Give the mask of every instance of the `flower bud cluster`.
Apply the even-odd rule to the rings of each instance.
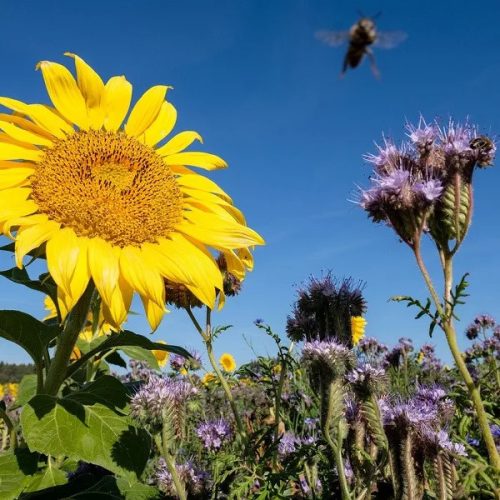
[[[482,168],[491,165],[496,149],[495,144],[487,137],[479,135],[475,127],[467,123],[463,125],[450,120],[447,127],[440,127],[436,121],[428,124],[421,118],[418,126],[407,124],[407,140],[399,147],[385,138],[383,145],[377,145],[378,153],[365,155],[365,160],[373,165],[372,185],[369,189],[360,189],[359,204],[375,222],[384,222],[394,228],[400,238],[410,245],[416,245],[424,230],[429,230],[434,239],[462,239],[470,222],[470,216],[472,191],[469,189],[475,167]]]

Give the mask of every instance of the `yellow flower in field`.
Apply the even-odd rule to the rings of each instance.
[[[180,375],[185,376],[188,374],[188,370],[185,368],[181,368],[179,371]]]
[[[218,380],[217,379],[216,375],[212,372],[207,372],[201,379],[201,383],[205,385],[207,385],[216,380]]]
[[[222,276],[209,248],[217,249],[224,254],[232,274],[242,276],[254,265],[249,247],[264,243],[262,237],[247,226],[243,214],[233,206],[231,198],[214,182],[192,170],[188,166],[211,170],[227,167],[225,161],[213,154],[184,150],[201,137],[195,131],[184,131],[164,142],[176,123],[177,112],[166,96],[169,87],[161,85],[150,88],[138,100],[129,113],[133,86],[122,76],[114,76],[106,82],[79,56],[67,53],[76,64],[76,79],[64,65],[46,61],[38,63],[53,107],[27,103],[0,96],[0,104],[14,113],[0,113],[0,230],[15,240],[16,265],[21,268],[25,254],[45,244],[48,269],[58,287],[58,301],[63,318],[76,303],[92,279],[101,297],[106,319],[118,330],[127,317],[134,291],[141,297],[149,323],[155,330],[165,313],[165,292],[164,279],[185,285],[202,303],[214,308],[218,289],[223,303]]]
[[[18,395],[19,389],[19,384],[15,383],[9,383],[7,384],[6,385],[6,391],[12,398],[16,399]]]
[[[0,384],[0,399],[1,401],[4,397],[6,393],[5,388],[6,387],[2,384]]]
[[[423,351],[420,351],[417,357],[417,363],[420,364],[423,362],[425,356]]]
[[[365,329],[367,322],[363,317],[359,316],[351,316],[351,327],[352,341],[354,345],[357,345],[362,338],[364,337],[365,333]]]
[[[168,361],[170,354],[168,351],[160,350],[152,350],[152,352],[155,357],[158,364],[160,368],[164,367]],[[166,344],[166,342],[162,340],[158,340],[157,343]]]
[[[274,365],[272,369],[273,373],[278,374],[280,374],[282,370],[282,368],[281,364],[276,364],[278,365]]]
[[[236,368],[236,363],[234,358],[231,354],[227,353],[225,353],[220,357],[219,362],[224,371],[229,372],[233,372]]]

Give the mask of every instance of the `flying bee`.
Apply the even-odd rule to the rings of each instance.
[[[380,74],[376,65],[375,58],[370,46],[378,47],[388,49],[394,48],[406,39],[407,35],[403,31],[385,32],[378,32],[375,20],[378,15],[371,17],[362,16],[348,31],[328,31],[324,30],[316,32],[316,38],[329,46],[338,46],[348,41],[348,48],[344,60],[341,75],[342,77],[349,68],[356,68],[366,55],[369,58],[371,69],[375,77],[379,78]]]

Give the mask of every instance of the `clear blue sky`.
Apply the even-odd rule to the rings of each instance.
[[[215,323],[235,325],[216,344],[217,352],[231,351],[240,363],[253,356],[243,334],[259,353],[273,352],[272,346],[253,325],[254,318],[263,318],[282,333],[295,297],[294,284],[330,268],[339,276],[349,275],[366,281],[368,334],[392,344],[401,336],[411,336],[418,345],[427,341],[427,323],[413,321],[412,311],[386,300],[396,294],[412,294],[423,297],[425,293],[410,254],[388,229],[371,224],[359,208],[351,203],[356,184],[365,184],[370,170],[361,159],[383,132],[401,139],[405,119],[416,120],[419,115],[463,118],[469,115],[487,134],[500,132],[500,56],[498,32],[500,4],[490,0],[475,8],[467,1],[439,2],[288,0],[137,1],[119,0],[70,2],[46,1],[2,1],[2,17],[0,94],[31,102],[47,102],[40,73],[33,71],[37,61],[45,59],[63,61],[65,51],[77,52],[105,77],[124,73],[134,85],[135,97],[154,84],[170,84],[176,88],[168,95],[179,111],[178,130],[195,129],[204,137],[206,150],[222,155],[231,168],[211,174],[246,214],[250,225],[266,237],[267,245],[255,251],[255,270],[246,280],[243,293],[216,315]],[[456,272],[471,272],[471,297],[461,313],[465,324],[479,312],[488,312],[500,318],[499,211],[500,168],[496,167],[477,173],[475,216],[469,237],[457,259]],[[381,10],[380,30],[405,30],[409,37],[398,49],[376,52],[382,80],[373,79],[367,64],[339,79],[343,50],[323,46],[313,38],[317,29],[346,29],[356,20],[358,7],[369,15]],[[164,320],[154,337],[175,344],[196,347],[202,346],[182,312],[174,310]],[[0,281],[0,307],[22,309],[40,318],[44,316],[41,295]],[[18,362],[27,360],[22,351],[0,340],[0,359]],[[132,317],[127,327],[143,334],[149,330],[141,317]],[[434,339],[440,355],[449,360],[446,346],[438,333]],[[10,257],[1,255],[0,268],[12,267]]]

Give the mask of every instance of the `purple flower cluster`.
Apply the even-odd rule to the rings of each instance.
[[[377,359],[381,356],[387,353],[388,349],[386,345],[381,343],[376,339],[372,337],[365,337],[360,340],[358,344],[358,348],[362,354],[371,359]]]
[[[465,446],[463,444],[457,443],[452,442],[448,433],[443,430],[435,431],[429,428],[424,428],[423,432],[421,433],[420,438],[424,442],[424,446],[428,446],[430,445],[437,450],[446,451],[454,455],[462,456],[466,456]]]
[[[362,363],[347,374],[346,377],[347,381],[351,384],[356,393],[371,394],[379,391],[384,388],[386,375],[384,368],[376,368],[369,363]]]
[[[300,439],[292,432],[286,431],[280,438],[278,445],[278,453],[281,457],[285,457],[289,455],[295,451],[297,446],[300,445]]]
[[[387,353],[383,362],[383,366],[387,368],[387,367],[391,366],[396,368],[400,366],[402,358],[403,358],[413,351],[414,347],[411,339],[403,337],[399,339],[398,343],[392,350]]]
[[[182,483],[183,483],[188,493],[188,497],[193,496],[200,495],[208,491],[210,476],[207,472],[199,468],[191,461],[187,461],[182,464],[176,464],[176,470]],[[161,458],[156,469],[156,481],[160,490],[167,495],[173,497],[178,497],[172,476],[167,467],[165,461]]]
[[[351,361],[352,356],[351,352],[347,347],[332,340],[324,341],[315,340],[310,342],[305,342],[302,349],[302,357],[303,361],[310,364],[314,364],[327,369],[336,374],[343,373]]]
[[[374,171],[371,177],[371,187],[360,190],[358,203],[375,222],[385,222],[392,226],[403,240],[410,244],[426,230],[425,219],[433,212],[432,208],[439,202],[444,191],[451,182],[452,174],[459,172],[469,183],[475,166],[484,167],[491,164],[496,148],[493,142],[485,136],[478,136],[477,128],[467,123],[462,125],[450,120],[447,127],[440,127],[436,121],[428,124],[421,118],[418,125],[406,124],[408,140],[398,147],[391,141],[384,138],[383,145],[377,145],[378,153],[365,155],[365,160],[373,166]]]
[[[212,451],[219,450],[225,442],[232,438],[232,432],[231,427],[228,421],[222,418],[215,420],[202,422],[196,429],[196,433],[203,443],[203,445],[207,450]]]
[[[199,352],[195,350],[190,350],[189,352],[192,358],[185,358],[184,356],[176,354],[172,355],[170,359],[170,365],[172,369],[177,372],[181,371],[183,368],[189,370],[195,371],[201,368],[202,364],[201,356]]]
[[[151,376],[148,382],[144,384],[132,398],[130,403],[131,415],[139,421],[146,424],[157,425],[161,424],[163,419],[163,411],[175,405],[183,404],[189,397],[197,392],[197,389],[191,384],[183,379],[167,378],[156,376]]]
[[[480,332],[489,329],[494,329],[496,325],[495,319],[491,316],[486,314],[482,314],[477,316],[473,321],[467,328],[465,332],[466,335],[469,340],[473,340],[477,338]]]

